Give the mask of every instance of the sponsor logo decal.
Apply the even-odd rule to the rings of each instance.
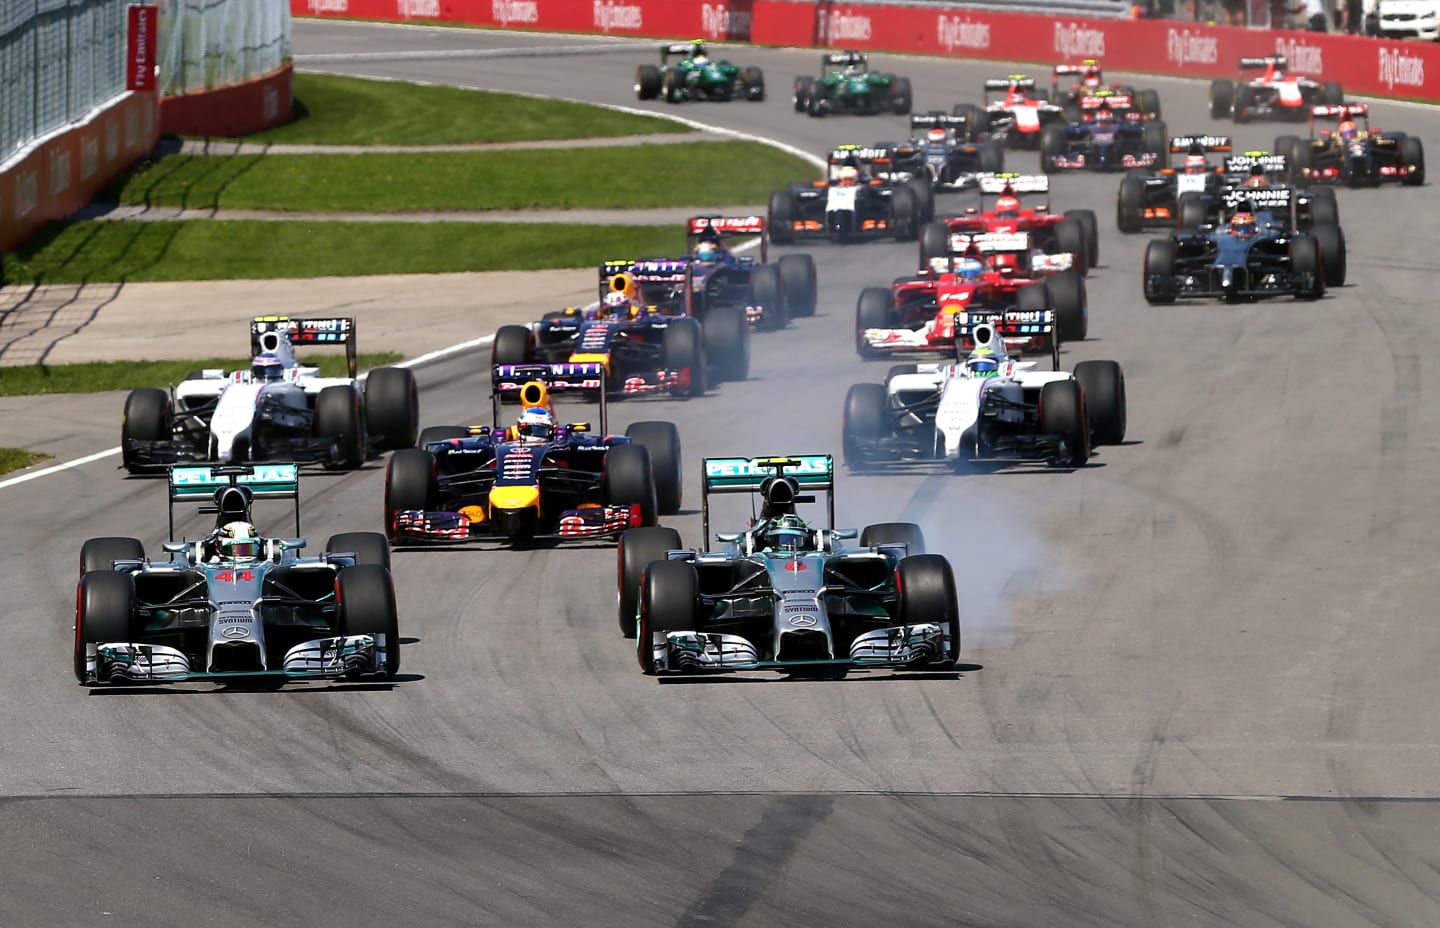
[[[403,18],[435,18],[440,15],[439,0],[397,0],[397,15]]]
[[[1402,48],[1386,48],[1382,46],[1378,51],[1379,79],[1389,90],[1398,85],[1417,87],[1423,86],[1425,81],[1424,60],[1417,56],[1408,55]]]
[[[1296,40],[1277,37],[1275,44],[1276,55],[1287,57],[1288,68],[1295,72],[1316,75],[1323,71],[1323,48],[1307,44],[1300,40]]]
[[[505,26],[512,24],[537,24],[539,20],[538,2],[534,0],[492,0],[492,17],[496,25]]]
[[[637,31],[643,28],[642,8],[640,6],[614,2],[614,0],[593,0],[594,26],[602,32],[617,30]]]
[[[1090,28],[1074,22],[1066,23],[1057,22],[1054,26],[1053,47],[1056,54],[1063,58],[1096,57],[1105,55],[1106,51],[1105,34],[1103,30]]]
[[[752,12],[745,10],[732,10],[725,4],[704,3],[701,8],[702,32],[706,37],[717,38],[749,39],[751,35]]]
[[[813,615],[807,614],[790,616],[788,620],[790,625],[797,628],[805,628],[814,626],[816,623],[816,619]]]
[[[957,48],[976,49],[988,49],[990,45],[990,24],[985,22],[977,22],[955,16],[951,16],[941,13],[937,19],[937,43],[948,52]]]
[[[802,572],[808,569],[806,563],[802,561],[789,561],[784,566],[785,570],[793,572]]]
[[[311,13],[348,13],[348,0],[309,0],[308,8]]]
[[[1169,29],[1167,35],[1167,56],[1172,63],[1179,65],[1194,63],[1205,63],[1212,64],[1218,62],[1218,37],[1185,29]]]
[[[242,625],[228,625],[221,630],[222,636],[227,639],[239,639],[247,637],[249,633],[248,627]]]
[[[866,15],[857,13],[850,13],[844,10],[829,10],[817,9],[819,40],[822,45],[834,42],[857,41],[866,41],[872,38],[872,26],[870,18]]]

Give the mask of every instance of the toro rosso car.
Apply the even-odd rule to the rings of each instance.
[[[1052,88],[1051,99],[1055,104],[1067,107],[1067,121],[1078,121],[1082,100],[1093,96],[1100,91],[1108,91],[1134,100],[1134,109],[1145,119],[1158,119],[1162,113],[1158,92],[1152,89],[1138,90],[1130,85],[1118,83],[1105,84],[1102,67],[1098,59],[1085,59],[1079,64],[1063,64],[1055,66],[1052,72]],[[1061,77],[1078,77],[1066,86],[1062,86]]]
[[[960,471],[977,461],[1039,460],[1074,467],[1086,465],[1093,445],[1119,443],[1125,438],[1126,414],[1124,380],[1119,365],[1112,361],[1081,361],[1072,374],[1057,370],[1039,371],[1033,362],[1017,360],[1006,349],[1009,333],[1033,325],[1025,316],[1015,320],[1010,313],[970,313],[957,324],[957,331],[971,347],[961,351],[961,363],[915,365],[893,368],[884,384],[855,384],[846,395],[842,441],[847,465],[856,471],[903,463],[947,462]]]
[[[817,278],[813,258],[807,254],[784,255],[774,264],[768,263],[768,246],[773,233],[770,223],[762,216],[696,216],[687,221],[687,257],[683,259],[684,277],[679,295],[684,313],[697,317],[706,328],[714,329],[712,317],[717,309],[728,306],[740,308],[749,325],[765,329],[783,329],[791,318],[814,316],[817,303]],[[733,343],[725,345],[722,354],[734,363],[723,379],[743,380],[749,368],[748,338],[742,346]],[[758,237],[760,258],[738,254],[729,244],[733,236]]]
[[[418,394],[411,370],[387,366],[370,371],[363,387],[356,376],[355,324],[351,318],[305,319],[263,315],[251,322],[252,367],[228,373],[218,369],[197,370],[172,389],[142,388],[131,391],[125,403],[121,442],[123,468],[135,474],[160,472],[173,463],[213,461],[226,462],[277,460],[349,469],[361,467],[371,450],[412,445],[418,429]],[[345,347],[349,377],[320,377],[318,368],[299,363],[293,348],[307,345],[335,345]]]
[[[217,514],[215,529],[200,539],[163,542],[164,558],[148,559],[139,539],[124,537],[91,538],[82,547],[75,620],[74,674],[81,685],[156,684],[203,680],[237,685],[290,680],[392,678],[400,665],[397,612],[386,541],[377,533],[359,532],[331,535],[322,555],[302,557],[306,541],[299,536],[298,467],[292,463],[176,467],[169,469],[170,537],[174,537],[174,509],[176,502],[201,502],[200,513]],[[296,536],[268,538],[257,533],[250,513],[253,499],[288,499],[295,502]]]
[[[427,428],[420,436],[420,448],[401,449],[392,456],[386,472],[384,505],[386,533],[396,545],[436,545],[489,541],[529,544],[538,540],[554,541],[613,537],[630,527],[654,525],[659,514],[671,514],[679,510],[681,494],[680,444],[676,427],[670,422],[634,422],[623,436],[607,433],[605,367],[599,363],[502,366],[494,367],[491,386],[495,426]],[[557,423],[550,392],[599,396],[601,414],[598,435],[587,422]],[[501,425],[502,399],[508,395],[520,400],[521,412],[514,426]]]
[[[980,176],[978,183],[979,201],[977,207],[968,207],[960,214],[943,217],[924,226],[920,234],[920,268],[928,267],[931,259],[962,253],[968,246],[971,236],[981,233],[1004,235],[1027,232],[1030,249],[1050,257],[1043,259],[1036,255],[1030,264],[1034,270],[1046,272],[1074,269],[1084,274],[1098,261],[1098,222],[1093,211],[1088,209],[1068,210],[1062,215],[1051,213],[1049,201],[1049,178],[1043,175],[1000,174]],[[1035,203],[1025,198],[1044,194],[1045,202]],[[985,195],[995,195],[994,201],[986,208]]]
[[[1293,192],[1288,186],[1230,191],[1220,213],[1224,224],[1171,234],[1170,238],[1151,241],[1147,247],[1142,275],[1144,297],[1150,304],[1169,304],[1180,298],[1207,298],[1238,302],[1280,296],[1314,300],[1323,297],[1327,284],[1344,282],[1343,238],[1337,226],[1314,227],[1309,233],[1296,231]]]
[[[765,95],[763,73],[759,67],[740,67],[724,59],[714,60],[710,58],[704,41],[697,39],[690,42],[661,45],[660,51],[661,66],[643,65],[637,68],[634,89],[639,100],[660,98],[671,103],[693,100],[727,101],[738,98],[753,101],[762,101]],[[676,63],[671,64],[671,58],[679,58]]]
[[[1368,124],[1368,104],[1316,106],[1310,109],[1310,136],[1307,140],[1285,135],[1276,140],[1276,151],[1289,156],[1294,178],[1301,183],[1324,183],[1354,186],[1376,186],[1390,181],[1413,187],[1423,184],[1425,176],[1423,144],[1419,138],[1401,133],[1387,133]],[[1321,122],[1334,127],[1316,129]]]
[[[785,457],[705,459],[703,472],[704,548],[686,549],[673,529],[634,529],[621,537],[618,568],[621,629],[634,638],[640,667],[647,674],[699,674],[762,670],[835,679],[855,670],[876,667],[920,671],[951,670],[959,658],[961,643],[956,587],[951,566],[943,556],[925,553],[923,534],[914,523],[880,523],[860,531],[834,529],[833,462],[829,455],[795,455]],[[712,494],[743,493],[759,496],[758,514],[743,531],[717,534],[718,549],[710,549],[709,505]],[[815,501],[814,490],[826,493],[827,520],[822,525],[805,522],[795,506]],[[844,544],[860,534],[858,547]]]
[[[1117,226],[1121,232],[1136,232],[1149,227],[1174,227],[1179,220],[1181,199],[1190,196],[1217,196],[1227,182],[1221,166],[1210,162],[1207,154],[1231,152],[1232,142],[1230,136],[1196,135],[1171,137],[1169,149],[1172,156],[1184,156],[1154,173],[1132,172],[1122,177],[1117,198]]]
[[[1041,136],[1041,164],[1046,172],[1069,170],[1089,170],[1108,171],[1155,167],[1163,164],[1168,147],[1167,130],[1163,120],[1145,121],[1132,109],[1130,98],[1116,95],[1109,91],[1099,91],[1092,95],[1081,98],[1081,121],[1045,126]]]
[[[896,183],[871,172],[875,164],[880,161],[888,171],[891,167],[889,148],[870,148],[848,145],[833,150],[828,154],[828,179],[807,184],[794,184],[769,196],[768,214],[771,237],[779,244],[788,244],[798,239],[820,238],[839,243],[882,237],[914,242],[922,217],[921,200],[911,182]],[[919,182],[928,200],[931,192],[928,184]]]
[[[1050,102],[1041,94],[1036,93],[1034,80],[1024,75],[1012,75],[1006,78],[985,80],[983,91],[983,106],[959,104],[953,107],[952,114],[961,119],[964,126],[960,136],[970,142],[987,138],[1011,148],[1035,149],[1039,147],[1042,127],[1053,124],[1063,124],[1066,120],[1064,109]]]
[[[913,100],[910,82],[907,78],[870,70],[867,56],[860,51],[829,52],[822,56],[821,76],[814,78],[802,76],[794,79],[792,99],[795,111],[817,117],[845,113],[863,115],[886,113],[909,115]]]
[[[1211,116],[1216,119],[1231,117],[1238,123],[1259,119],[1289,120],[1300,121],[1306,119],[1314,105],[1339,105],[1343,103],[1343,89],[1339,82],[1321,82],[1311,78],[1285,74],[1287,59],[1282,56],[1240,58],[1239,67],[1242,71],[1262,71],[1261,76],[1239,82],[1221,79],[1211,81],[1209,100]]]

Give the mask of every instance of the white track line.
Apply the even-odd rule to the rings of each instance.
[[[121,449],[117,446],[60,464],[54,465],[26,473],[0,481],[0,489],[20,484],[87,464],[119,453]]]

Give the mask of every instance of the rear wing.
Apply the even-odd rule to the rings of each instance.
[[[1348,117],[1358,116],[1368,120],[1368,104],[1362,103],[1348,103],[1339,105],[1319,105],[1311,107],[1311,115],[1312,119],[1342,120]]]
[[[887,161],[891,159],[892,149],[888,147],[866,146],[848,144],[835,147],[827,155],[827,165],[831,166],[853,162],[858,162],[865,164],[877,161]]]
[[[978,187],[980,194],[999,195],[1008,185],[1016,194],[1033,193],[1044,193],[1048,195],[1050,188],[1050,179],[1048,175],[1026,175],[1015,173],[978,174]]]
[[[910,119],[910,126],[912,130],[937,128],[956,129],[964,127],[967,122],[966,117],[942,113],[913,114]]]
[[[1108,91],[1094,93],[1079,96],[1078,103],[1081,110],[1094,110],[1102,108],[1119,109],[1129,109],[1134,107],[1134,99],[1128,94],[1119,93]]]
[[[1032,89],[1036,86],[1034,79],[1023,75],[1014,75],[1004,78],[985,79],[983,89],[987,91],[1018,89]]]
[[[1100,67],[1099,60],[1091,58],[1085,59],[1078,65],[1072,64],[1066,64],[1056,65],[1053,70],[1053,76],[1057,77],[1067,75],[1085,74],[1089,70]]]
[[[699,39],[690,42],[676,43],[669,43],[660,47],[660,55],[662,64],[667,63],[670,57],[680,55],[678,56],[704,55],[706,51],[705,43]]]
[[[1254,188],[1239,187],[1226,189],[1220,194],[1222,219],[1238,211],[1266,211],[1276,214],[1282,214],[1287,220],[1291,229],[1296,227],[1295,203],[1293,188],[1286,186]]]
[[[1056,321],[1054,310],[972,310],[954,315],[957,356],[963,355],[976,340],[976,333],[983,327],[988,327],[1003,339],[1041,339],[1048,345],[1053,368],[1059,371],[1059,340],[1056,336]]]
[[[608,434],[608,402],[607,373],[605,365],[599,362],[572,363],[574,362],[498,365],[492,366],[492,421],[497,427],[501,421],[501,407],[507,399],[519,400],[523,405],[548,405],[549,395],[578,393],[585,398],[598,397],[601,434]],[[533,401],[525,387],[537,382],[542,386],[538,400]]]
[[[1182,135],[1171,137],[1169,152],[1173,154],[1189,153],[1193,149],[1199,149],[1205,153],[1223,153],[1232,151],[1232,137],[1228,136],[1206,135]]]
[[[834,456],[827,454],[781,456],[705,458],[702,462],[702,517],[705,548],[710,544],[709,497],[712,493],[758,493],[767,479],[774,477],[789,477],[802,489],[825,491],[829,527],[834,528]],[[796,497],[796,502],[814,502],[813,497]]]
[[[1228,157],[1224,161],[1223,170],[1225,174],[1249,175],[1254,167],[1259,166],[1266,175],[1288,176],[1289,164],[1287,156],[1283,154],[1252,150]]]
[[[1267,56],[1265,57],[1240,57],[1238,66],[1240,70],[1262,70],[1273,66],[1277,69],[1284,70],[1288,64],[1287,58],[1283,56]]]
[[[846,51],[828,53],[822,56],[822,70],[835,66],[842,67],[853,65],[868,65],[868,57],[863,53],[852,50],[844,50]]]
[[[213,503],[200,505],[197,511],[202,514],[219,514],[221,497],[229,488],[236,487],[244,493],[247,516],[249,500],[258,499],[288,499],[294,502],[295,534],[300,535],[299,508],[299,465],[291,463],[199,466],[179,465],[170,467],[167,478],[168,522],[169,538],[174,539],[174,504],[209,499]]]
[[[314,318],[295,319],[285,316],[259,316],[251,320],[251,356],[275,351],[275,338],[285,335],[292,346],[324,345],[343,346],[346,353],[348,376],[353,379],[357,376],[357,355],[355,319],[346,317]]]
[[[693,252],[696,241],[705,235],[712,233],[722,239],[734,235],[755,235],[760,237],[761,263],[768,261],[768,229],[765,217],[760,215],[734,216],[707,215],[691,217],[687,222],[687,253]]]
[[[687,260],[653,258],[649,259],[608,259],[599,264],[599,299],[603,302],[605,296],[612,292],[611,282],[617,275],[626,274],[637,284],[668,283],[678,287],[683,286],[686,276]]]
[[[1031,247],[1031,237],[1029,232],[1020,231],[1012,233],[972,232],[951,233],[948,238],[947,250],[953,255],[962,255],[972,243],[983,254],[1010,252],[1028,252]]]

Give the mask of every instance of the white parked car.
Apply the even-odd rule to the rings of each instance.
[[[1418,39],[1428,41],[1440,40],[1440,0],[1380,0],[1377,10],[1380,34],[1385,38],[1400,39]]]

